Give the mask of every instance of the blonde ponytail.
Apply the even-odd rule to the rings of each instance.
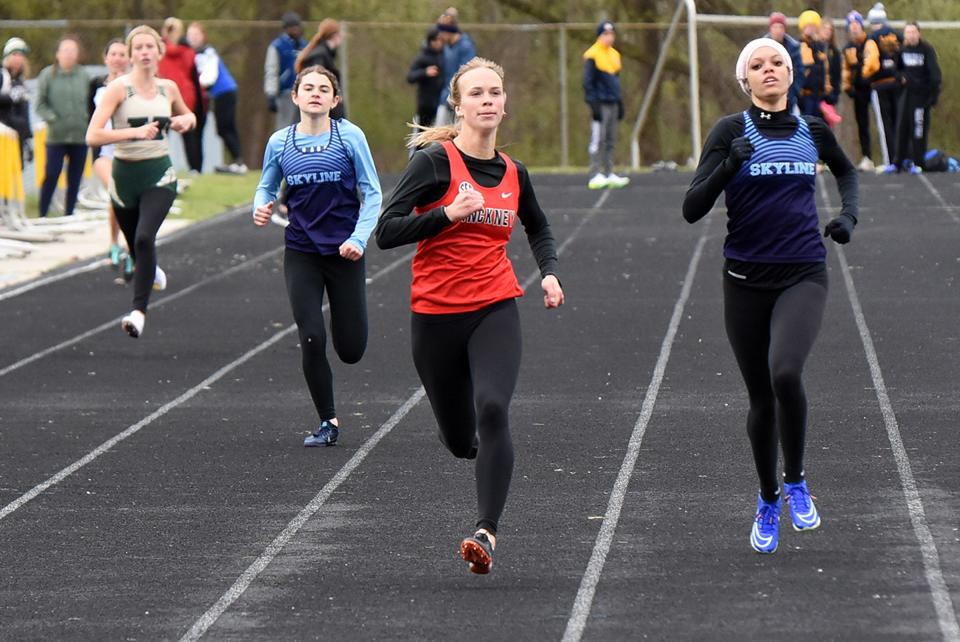
[[[407,141],[406,146],[410,149],[418,149],[426,146],[432,143],[440,143],[453,139],[459,134],[460,130],[459,126],[455,125],[451,125],[432,127],[427,127],[411,123],[406,123],[411,127],[418,130],[407,136]]]

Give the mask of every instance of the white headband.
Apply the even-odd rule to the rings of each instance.
[[[749,61],[758,48],[767,47],[773,48],[779,54],[786,64],[788,71],[788,86],[793,84],[793,73],[794,73],[792,60],[786,49],[778,42],[770,38],[759,38],[750,42],[744,47],[739,56],[736,65],[736,76],[741,88],[746,94],[750,95],[750,89],[747,80],[747,70]]]

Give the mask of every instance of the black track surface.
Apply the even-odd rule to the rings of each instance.
[[[366,442],[419,388],[409,349],[409,260],[375,277],[412,248],[381,253],[372,241],[367,254],[370,342],[366,357],[355,367],[334,362],[342,441],[333,449],[304,449],[300,441],[316,422],[301,374],[295,332],[250,356],[249,352],[292,324],[282,278],[280,228],[254,229],[247,213],[228,215],[162,246],[159,257],[171,284],[154,298],[143,338],[131,341],[118,327],[131,295],[106,269],[78,275],[0,301],[0,370],[112,320],[107,328],[0,375],[0,509],[17,507],[0,519],[0,639],[151,640],[183,637],[356,453],[367,455],[204,634],[207,639],[255,640],[454,639],[559,640],[564,632],[699,238],[708,234],[582,637],[591,640],[651,639],[928,640],[944,638],[885,421],[835,248],[829,245],[830,292],[826,320],[805,375],[810,407],[807,475],[825,521],[818,531],[796,534],[785,521],[778,553],[759,557],[747,544],[757,486],[745,431],[746,396],[722,327],[720,274],[724,213],[689,227],[678,212],[689,174],[652,174],[606,196],[586,189],[584,176],[536,176],[534,182],[558,241],[567,303],[560,311],[544,311],[537,278],[520,304],[524,333],[523,369],[510,416],[517,462],[491,575],[470,575],[456,550],[476,519],[472,463],[453,459],[441,446],[427,401],[420,401],[371,449]],[[960,184],[944,174],[927,178],[862,176],[862,221],[844,252],[872,340],[954,613],[960,609],[960,395],[956,378],[960,341]],[[23,495],[146,417],[143,427],[24,503]],[[510,251],[522,282],[535,268],[522,232],[516,233]],[[244,355],[249,357],[203,388],[199,384]],[[826,176],[833,206],[839,198]]]

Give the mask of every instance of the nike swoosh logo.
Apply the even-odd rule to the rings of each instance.
[[[502,192],[501,194],[501,198],[504,199],[505,199],[511,196],[512,194],[512,192]]]
[[[758,526],[754,524],[751,535],[751,539],[757,548],[764,549],[770,546],[774,538],[772,535],[764,537],[759,532]]]

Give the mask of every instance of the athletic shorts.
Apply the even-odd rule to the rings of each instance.
[[[131,161],[114,158],[112,162],[112,174],[109,189],[111,199],[116,207],[127,209],[133,209],[138,207],[141,195],[148,189],[156,187],[169,189],[175,193],[177,188],[177,177],[169,156],[164,156],[158,158],[135,161]]]

